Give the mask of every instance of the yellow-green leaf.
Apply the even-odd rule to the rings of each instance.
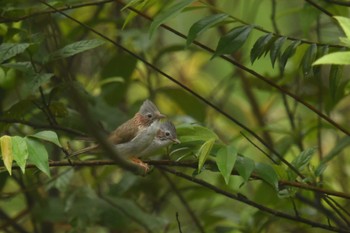
[[[12,136],[12,142],[13,158],[16,162],[19,167],[20,167],[22,172],[24,173],[25,171],[26,162],[28,157],[28,152],[27,145],[24,138],[18,136],[14,136],[13,138]]]
[[[342,28],[346,36],[346,37],[350,39],[350,19],[345,17],[339,16],[334,16],[334,17],[338,22]]]
[[[216,156],[216,162],[219,170],[224,178],[226,184],[228,184],[231,174],[232,171],[236,161],[237,155],[237,150],[235,147],[231,146],[226,146],[221,148],[220,148]]]
[[[12,174],[12,169],[13,157],[12,144],[12,140],[10,136],[5,135],[0,138],[1,152],[5,167],[9,173],[11,176]]]
[[[350,65],[350,52],[335,52],[326,55],[316,60],[313,64],[314,65],[332,64],[335,65]]]
[[[198,152],[198,171],[201,171],[202,168],[207,159],[214,144],[216,139],[215,138],[211,138],[203,144],[200,148]]]

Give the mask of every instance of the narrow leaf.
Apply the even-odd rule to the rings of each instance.
[[[284,37],[280,37],[274,42],[270,51],[270,58],[272,66],[273,68],[276,60],[276,59],[280,57],[281,50],[282,46],[286,40],[288,38]]]
[[[349,65],[350,63],[350,52],[335,52],[326,55],[316,60],[313,64],[314,65],[332,64],[335,65]]]
[[[314,76],[312,64],[315,61],[317,53],[317,45],[315,44],[311,44],[313,45],[310,45],[305,53],[303,58],[301,62],[303,75],[307,78],[310,77]]]
[[[10,136],[5,135],[1,137],[0,138],[1,154],[5,167],[9,173],[11,176],[12,174],[12,169],[13,157],[12,144],[12,140]]]
[[[58,139],[56,132],[52,131],[42,131],[28,137],[32,137],[44,140],[50,142],[51,142],[58,146],[58,147],[62,147]]]
[[[28,156],[28,151],[26,142],[24,138],[18,136],[14,136],[13,138],[12,136],[12,142],[13,158],[21,169],[22,173],[25,173],[25,167]]]
[[[263,180],[269,184],[276,190],[278,190],[278,177],[272,166],[268,165],[269,164],[257,163],[255,169],[256,174]]]
[[[50,173],[48,159],[48,154],[46,149],[44,145],[38,141],[37,140],[26,137],[25,139],[27,144],[28,150],[28,161],[32,163],[40,170],[50,177]]]
[[[50,55],[49,60],[56,60],[69,57],[97,47],[102,45],[103,43],[104,45],[104,41],[98,39],[95,39],[91,40],[84,40],[72,43],[56,51]]]
[[[281,56],[280,59],[280,69],[283,73],[286,64],[289,58],[293,56],[296,51],[297,48],[301,42],[298,40],[296,41],[294,41],[289,45]]]
[[[334,16],[334,17],[338,22],[343,30],[347,38],[350,39],[350,19],[345,17],[339,16]]]
[[[308,165],[312,157],[315,152],[316,149],[314,148],[309,148],[303,151],[293,160],[291,164],[297,169],[300,171],[302,171],[304,169],[306,165]]]
[[[237,150],[235,147],[231,146],[226,146],[219,149],[216,156],[216,163],[218,167],[219,170],[224,178],[226,184],[228,184],[237,156]]]
[[[149,31],[150,37],[152,37],[156,29],[169,18],[173,17],[179,13],[186,7],[191,4],[194,0],[179,0],[173,2],[159,12],[159,13],[154,19],[150,27]]]
[[[261,57],[264,52],[266,47],[270,41],[273,37],[273,34],[271,33],[264,35],[259,38],[255,43],[250,53],[251,64],[252,63],[253,64],[256,59]]]
[[[333,159],[338,155],[339,155],[342,150],[347,147],[350,146],[350,137],[348,136],[344,136],[346,137],[341,138],[337,143],[331,150],[323,159],[321,162],[322,163],[327,163],[331,160]]]
[[[235,168],[236,168],[239,174],[244,180],[244,182],[247,182],[255,168],[255,163],[252,159],[245,157],[241,157],[239,156],[235,164]]]
[[[214,144],[216,139],[214,138],[212,138],[205,142],[200,148],[198,152],[198,171],[201,171],[202,168],[207,159]]]
[[[203,32],[209,28],[221,22],[227,18],[229,16],[226,14],[214,14],[201,19],[192,25],[188,33],[186,45],[187,44],[188,47],[193,41],[198,36]]]
[[[24,52],[30,45],[29,43],[18,43],[20,44],[12,43],[2,43],[0,46],[0,64],[5,61],[19,54]]]
[[[220,38],[214,54],[211,59],[216,58],[214,57],[220,56],[224,54],[229,54],[233,53],[243,46],[243,45],[246,41],[253,27],[251,26],[242,26],[235,28],[228,32],[227,34]]]

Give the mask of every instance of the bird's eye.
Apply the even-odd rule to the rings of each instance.
[[[165,134],[166,136],[170,136],[170,132],[166,132]]]
[[[151,113],[148,113],[147,116],[150,120],[153,116]]]

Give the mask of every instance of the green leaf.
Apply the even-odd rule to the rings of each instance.
[[[5,61],[19,54],[24,52],[31,44],[27,43],[2,43],[0,46],[0,64]]]
[[[44,73],[40,74],[36,74],[33,76],[29,78],[31,79],[27,82],[26,83],[26,87],[29,93],[33,93],[34,92],[43,84],[49,81],[54,75],[55,74],[49,73]]]
[[[218,167],[219,170],[224,178],[226,185],[227,183],[228,185],[231,174],[231,173],[235,164],[235,163],[237,156],[237,150],[235,147],[231,146],[226,146],[219,149],[216,156],[216,163]]]
[[[69,57],[97,47],[100,46],[105,43],[105,42],[99,39],[93,39],[91,40],[84,40],[72,43],[56,51],[50,55],[49,60],[56,60]]]
[[[201,171],[202,168],[207,159],[214,144],[216,139],[215,138],[211,138],[203,144],[200,148],[198,152],[198,171]]]
[[[291,163],[296,169],[300,171],[304,169],[306,165],[308,165],[312,157],[316,150],[315,148],[308,148],[300,153]]]
[[[303,75],[307,78],[309,77],[313,77],[314,76],[312,64],[315,60],[317,55],[317,45],[315,44],[311,44],[305,53],[303,58],[301,62]]]
[[[326,156],[322,159],[321,163],[327,163],[331,160],[333,159],[338,155],[339,155],[342,150],[350,145],[350,137],[348,136],[344,136],[346,137],[341,138],[337,143]]]
[[[28,161],[32,163],[40,170],[50,177],[50,173],[48,159],[48,154],[46,149],[44,145],[38,141],[34,139],[28,138],[30,137],[25,137],[26,142],[27,144],[29,157],[28,155]]]
[[[313,64],[314,65],[332,64],[335,65],[349,65],[350,63],[350,52],[335,52],[326,55],[316,60]]]
[[[343,37],[339,37],[339,39],[342,45],[346,46],[346,47],[350,48],[350,39]]]
[[[163,23],[168,19],[175,16],[181,12],[184,8],[191,4],[194,0],[178,0],[173,2],[168,5],[157,14],[152,23],[149,30],[150,37],[152,37],[156,29]]]
[[[280,57],[281,50],[282,46],[286,40],[288,38],[286,37],[280,37],[274,42],[270,51],[270,58],[272,66],[273,68],[276,60],[276,59]]]
[[[124,6],[121,10],[122,11],[130,7],[132,7],[139,11],[143,9],[148,2],[149,1],[141,0],[132,0]],[[124,29],[129,22],[134,19],[137,15],[137,13],[132,11],[130,11],[123,24],[122,29]]]
[[[188,33],[186,45],[189,46],[193,41],[198,36],[203,32],[209,28],[221,22],[227,18],[229,16],[226,14],[214,14],[201,19],[192,25]]]
[[[326,163],[320,163],[318,167],[316,168],[314,173],[316,177],[317,177],[321,176],[327,167],[329,165]]]
[[[327,113],[331,113],[330,112],[336,105],[341,99],[343,99],[345,93],[344,93],[346,85],[345,84],[342,80],[344,67],[343,66],[335,65],[331,65],[329,76],[328,81],[329,79],[329,93],[330,97],[326,99],[326,106],[325,106]]]
[[[12,136],[12,144],[13,158],[21,169],[22,173],[25,173],[25,167],[28,156],[28,150],[26,142],[24,138],[18,136],[14,136],[13,138]]]
[[[278,191],[278,177],[273,167],[267,164],[261,163],[257,163],[255,169],[256,174],[263,180],[269,184],[277,191]]]
[[[343,30],[347,38],[350,39],[350,19],[345,17],[339,16],[334,16],[334,17],[338,22]]]
[[[3,161],[5,168],[6,168],[10,175],[12,175],[12,167],[13,159],[12,142],[12,138],[9,136],[5,135],[1,137],[0,138],[1,153]]]
[[[247,182],[255,168],[255,162],[251,159],[246,157],[238,156],[235,164],[235,168],[239,174],[244,180],[244,182]]]
[[[241,26],[233,29],[227,33],[227,34],[220,38],[214,54],[211,59],[216,58],[214,57],[220,56],[224,54],[229,54],[233,53],[243,46],[242,45],[246,42],[246,41],[253,27],[249,25],[247,26]]]
[[[102,80],[97,84],[100,86],[101,86],[112,83],[123,83],[125,82],[123,78],[124,77],[108,77],[110,78],[106,78]]]
[[[56,132],[52,131],[42,131],[33,135],[29,135],[29,137],[32,137],[40,139],[53,143],[59,147],[62,147],[58,139]]]
[[[301,42],[302,41],[296,40],[298,41],[294,41],[289,45],[281,56],[279,66],[280,64],[280,69],[283,73],[286,64],[289,58],[293,56],[296,51],[297,48]]]
[[[251,63],[253,64],[256,59],[261,57],[263,54],[265,50],[267,45],[268,45],[272,38],[274,40],[272,32],[268,34],[264,35],[259,38],[255,43],[252,49],[251,50],[250,55]]]
[[[196,141],[207,141],[213,138],[218,139],[218,136],[211,130],[205,127],[197,125],[192,125],[184,124],[186,125],[181,125],[176,128],[179,139],[182,143]]]

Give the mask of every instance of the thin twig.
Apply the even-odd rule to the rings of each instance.
[[[325,14],[330,17],[333,17],[333,14],[327,10],[311,0],[304,0],[312,6],[319,10]]]
[[[179,232],[180,233],[182,233],[180,220],[179,219],[179,215],[177,211],[176,213],[176,218],[178,226]]]
[[[270,18],[273,26],[273,28],[275,32],[275,33],[280,34],[277,24],[276,19],[276,7],[277,5],[276,0],[271,0],[271,5],[272,5]]]

